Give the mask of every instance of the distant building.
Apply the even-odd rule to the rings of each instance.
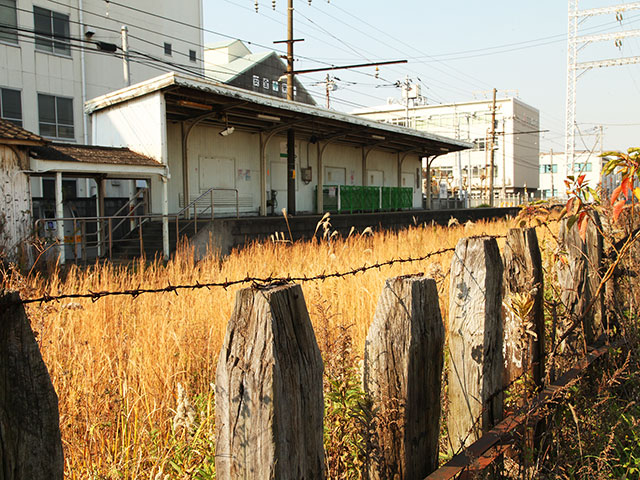
[[[587,151],[576,151],[572,169],[571,165],[567,165],[565,154],[562,152],[549,151],[540,153],[540,168],[539,174],[540,180],[540,184],[539,188],[542,199],[548,199],[552,198],[561,199],[567,199],[565,179],[566,181],[568,176],[576,177],[585,173],[585,178],[589,183],[589,187],[596,188],[601,182],[602,172],[602,168],[606,160],[602,159],[598,153]]]
[[[286,65],[275,51],[253,53],[239,40],[228,41],[206,46],[204,54],[205,66],[205,74],[208,79],[255,92],[285,99],[287,98],[287,79],[282,77],[286,72]],[[315,101],[305,88],[298,80],[294,78],[294,101],[315,106]]]
[[[474,143],[475,149],[436,157],[431,170],[433,182],[442,188],[445,184],[449,194],[458,192],[462,183],[462,191],[467,191],[470,185],[472,197],[484,197],[488,196],[490,157],[489,153],[492,110],[492,102],[488,100],[436,105],[415,105],[408,108],[404,105],[390,104],[356,110],[353,114],[396,125],[405,126]],[[497,197],[503,190],[508,195],[522,194],[526,189],[530,194],[538,190],[539,120],[539,111],[514,97],[496,100],[496,142],[494,148],[494,193]]]
[[[177,68],[202,76],[203,37],[201,0],[178,2],[170,0],[141,0],[117,3],[100,0],[84,0],[76,2],[45,0],[1,0],[0,8],[0,117],[54,142],[92,144],[90,117],[84,114],[83,104],[86,100],[126,87],[122,50],[122,26],[126,24],[128,31],[129,69],[129,84],[135,84]],[[70,199],[96,197],[98,186],[93,177],[80,181],[65,178],[65,196]],[[31,178],[31,192],[35,198],[47,198],[55,178],[45,175]],[[129,183],[110,179],[105,187],[107,197],[127,199],[134,193]]]

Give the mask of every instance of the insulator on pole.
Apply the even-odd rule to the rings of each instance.
[[[259,4],[258,0],[255,0],[255,10],[257,14],[259,11]]]
[[[276,0],[272,0],[272,7],[274,11],[276,8]]]

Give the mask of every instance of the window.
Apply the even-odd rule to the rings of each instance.
[[[189,58],[191,62],[196,62],[196,51],[194,50],[189,50]]]
[[[39,123],[40,135],[47,137],[74,139],[73,109],[73,102],[71,98],[58,97],[50,95],[38,94],[38,105]]]
[[[540,173],[557,173],[558,171],[558,165],[556,164],[543,164],[541,165],[540,166]]]
[[[65,55],[70,55],[70,41],[69,16],[38,7],[34,7],[34,22],[36,37],[36,48],[43,51]]]
[[[263,80],[263,88],[267,90],[269,90],[270,86],[270,82],[269,79],[265,78]]]
[[[590,163],[575,163],[574,166],[574,172],[576,173],[583,172],[591,172],[592,170],[592,164]]]
[[[287,92],[287,90],[288,86],[286,82],[283,82],[281,90],[285,95]]]
[[[170,56],[172,55],[172,47],[171,43],[166,43],[165,41],[164,46],[164,54]]]
[[[0,91],[0,117],[13,123],[19,126],[22,126],[21,91],[3,88]]]
[[[18,43],[17,28],[16,0],[0,0],[0,41],[3,41],[16,44]]]
[[[257,75],[253,75],[253,86],[255,87],[259,87],[260,85],[260,77]]]
[[[477,138],[472,141],[475,145],[475,146],[474,150],[481,151],[485,151],[486,147],[486,139],[484,138]]]
[[[274,92],[278,92],[279,90],[279,85],[277,81],[273,81],[272,84],[272,88]]]

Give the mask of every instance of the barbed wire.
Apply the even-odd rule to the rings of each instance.
[[[244,278],[212,282],[198,282],[186,284],[173,285],[170,283],[165,287],[128,289],[113,291],[89,291],[82,293],[74,293],[55,295],[45,294],[39,297],[18,300],[9,303],[20,304],[45,303],[69,299],[90,299],[94,302],[106,297],[119,296],[129,296],[135,299],[143,294],[172,293],[178,294],[180,290],[193,290],[217,288],[227,289],[238,285],[249,284],[254,288],[265,288],[298,282],[302,283],[306,282],[323,281],[334,278],[342,278],[393,265],[420,262],[436,256],[455,251],[455,247],[449,247],[430,252],[422,256],[414,257],[396,258],[368,265],[364,265],[351,270],[340,272],[323,273],[310,276],[305,275],[291,276],[293,275],[281,276],[253,277],[248,275]],[[506,238],[506,235],[480,235],[467,238]]]
[[[94,302],[106,297],[123,296],[128,296],[134,299],[144,294],[173,293],[177,295],[180,290],[193,290],[217,288],[227,288],[250,283],[253,288],[267,288],[272,286],[283,285],[298,282],[324,281],[333,278],[341,278],[352,276],[372,270],[397,264],[421,262],[435,256],[455,251],[455,246],[434,251],[418,257],[397,258],[369,265],[364,265],[348,271],[341,272],[323,273],[312,276],[294,276],[290,275],[284,276],[253,277],[248,275],[244,278],[214,282],[198,282],[187,284],[172,285],[171,283],[164,287],[127,289],[114,291],[94,291],[88,290],[87,292],[52,295],[46,293],[38,297],[10,301],[6,304],[19,304],[48,303],[61,300],[90,299]],[[478,235],[466,237],[472,239],[477,238],[504,239],[508,235]],[[545,222],[537,222],[539,226],[545,225],[558,219],[549,219]]]

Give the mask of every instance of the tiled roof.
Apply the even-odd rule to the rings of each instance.
[[[23,142],[26,145],[41,144],[45,144],[46,140],[35,134],[18,126],[11,122],[0,118],[0,143],[9,141],[10,143],[19,144]]]
[[[132,151],[128,148],[80,145],[53,143],[46,146],[40,147],[35,147],[31,149],[31,156],[39,160],[48,161],[67,161],[98,164],[135,165],[138,166],[161,166],[163,165],[151,158]]]

